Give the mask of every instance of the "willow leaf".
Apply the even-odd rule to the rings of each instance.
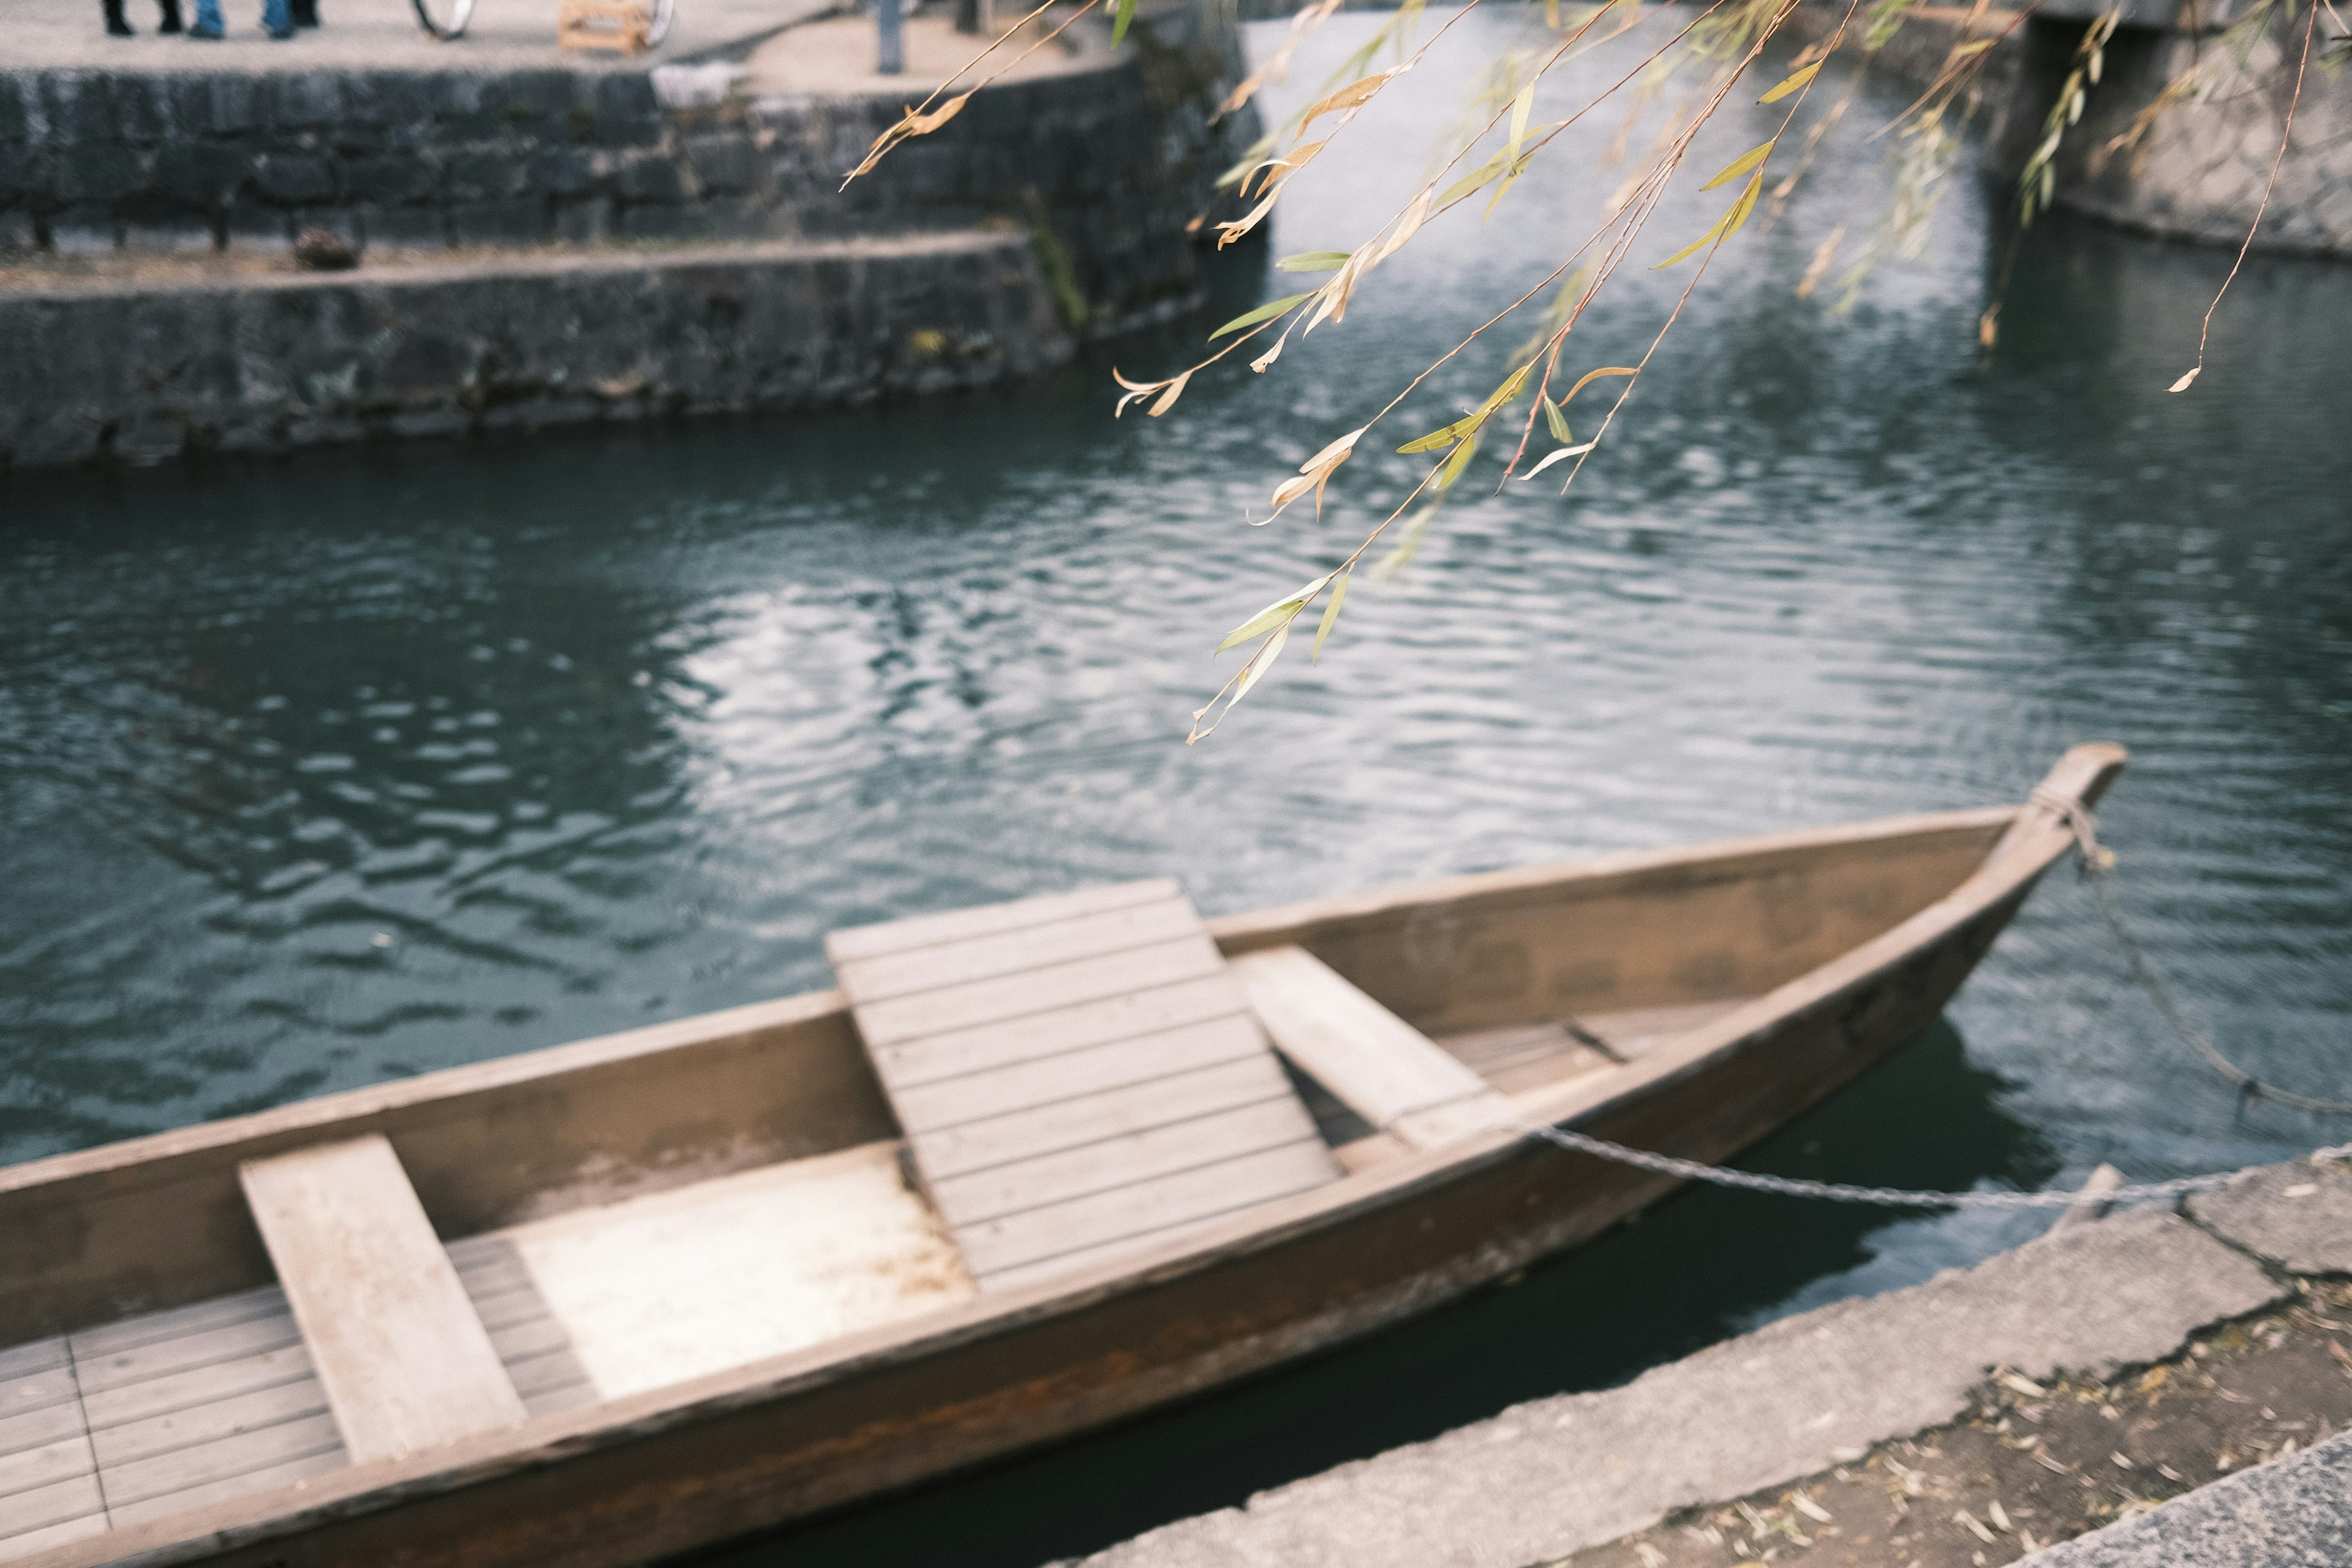
[[[1290,623],[1285,622],[1259,650],[1243,674],[1228,706],[1239,702],[1278,658],[1286,643],[1290,631]]]
[[[1341,574],[1333,584],[1330,599],[1323,615],[1310,649],[1310,662],[1319,661],[1319,652],[1334,626],[1348,591],[1349,576]]]
[[[1567,395],[1559,400],[1563,406],[1587,385],[1595,380],[1607,377],[1633,376],[1639,374],[1639,367],[1611,366],[1599,368],[1588,373],[1577,381]]]
[[[1115,16],[1112,42],[1115,47],[1122,42],[1132,22],[1136,7],[1136,0],[1118,0]]]
[[[1334,270],[1348,262],[1352,252],[1328,250],[1295,254],[1282,258],[1276,264],[1278,268],[1286,272],[1319,272]]]
[[[1758,100],[1760,105],[1772,103],[1803,89],[1814,79],[1821,68],[1821,62],[1817,61],[1793,73]]]
[[[1460,476],[1477,448],[1479,441],[1475,432],[1459,443],[1443,466],[1433,482],[1433,489],[1442,491],[1450,487]]]
[[[1548,396],[1543,401],[1544,411],[1549,431],[1555,439],[1564,444],[1572,443],[1573,437],[1563,409]]]
[[[1232,631],[1218,646],[1215,652],[1222,653],[1241,643],[1267,631],[1295,616],[1307,602],[1330,580],[1328,574],[1312,581],[1271,605]]]
[[[1752,149],[1725,168],[1700,188],[1704,190],[1713,190],[1758,167],[1769,154],[1774,145],[1774,141],[1769,141]]]
[[[1486,163],[1443,192],[1436,199],[1436,205],[1444,206],[1481,188],[1502,174],[1508,165],[1508,160],[1499,150]]]
[[[1264,304],[1234,319],[1208,335],[1213,339],[1270,320],[1314,297],[1311,291],[1285,297]]]

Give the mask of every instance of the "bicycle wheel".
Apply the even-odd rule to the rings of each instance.
[[[453,40],[462,36],[470,19],[475,0],[411,0],[419,25],[429,36],[445,40]]]
[[[655,0],[654,11],[647,37],[648,47],[659,47],[670,28],[674,17],[676,0]],[[470,0],[464,0],[464,3],[470,4]]]

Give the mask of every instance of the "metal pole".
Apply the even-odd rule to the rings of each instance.
[[[904,68],[902,21],[902,0],[875,0],[878,38],[878,73],[886,76],[902,74]]]

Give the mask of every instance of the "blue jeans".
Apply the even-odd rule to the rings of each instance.
[[[266,32],[283,33],[291,28],[290,0],[264,0],[261,24]],[[197,30],[222,33],[226,31],[219,7],[219,0],[195,0],[194,26]]]

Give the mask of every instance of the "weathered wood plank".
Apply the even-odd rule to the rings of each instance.
[[[110,1512],[120,1516],[123,1507],[154,1498],[182,1493],[321,1457],[342,1458],[345,1448],[331,1414],[323,1410],[313,1415],[239,1432],[104,1468],[101,1478]]]
[[[4,1500],[5,1527],[22,1533],[96,1514],[103,1517],[103,1501],[94,1474],[83,1474],[10,1495]]]
[[[163,1494],[114,1507],[110,1511],[115,1528],[125,1528],[229,1499],[290,1485],[344,1467],[350,1461],[341,1447],[257,1470],[229,1477],[181,1491]]]
[[[950,1029],[895,1045],[872,1047],[871,1055],[892,1084],[907,1089],[973,1073],[1052,1058],[1223,1018],[1245,1016],[1245,1003],[1230,976],[1222,971],[1065,1008],[1053,1009],[1003,1023]]]
[[[91,1513],[74,1519],[11,1534],[0,1534],[0,1561],[12,1561],[105,1532],[110,1527],[102,1513]]]
[[[0,1415],[19,1415],[71,1401],[76,1394],[73,1374],[68,1366],[60,1364],[53,1368],[16,1377],[0,1385]]]
[[[520,1424],[526,1414],[468,1298],[387,1140],[373,1135],[241,1164],[239,1177],[354,1463],[398,1458],[477,1434]]]
[[[1280,1051],[1377,1127],[1387,1128],[1409,1113],[1491,1091],[1486,1080],[1300,947],[1268,949],[1235,959],[1231,966],[1253,1009]]]
[[[913,994],[856,1008],[861,1032],[870,1044],[887,1045],[945,1030],[1015,1018],[1217,973],[1224,962],[1206,932],[1197,931],[1182,937],[1122,952],[1034,968],[1020,973]]]
[[[282,1289],[275,1284],[163,1310],[144,1313],[95,1328],[76,1331],[70,1337],[76,1357],[84,1363],[159,1342],[291,1312]]]
[[[89,1441],[83,1434],[75,1433],[47,1444],[0,1457],[0,1520],[6,1520],[12,1511],[9,1498],[94,1472],[96,1468]]]
[[[1181,1173],[1229,1167],[1242,1159],[1271,1150],[1319,1142],[1312,1122],[1278,1079],[1273,1095],[1253,1103],[933,1183],[933,1195],[943,1215],[960,1230],[1002,1216],[1022,1213]]]
[[[329,1412],[323,1388],[313,1375],[291,1382],[231,1395],[163,1414],[96,1428],[90,1436],[98,1462],[103,1469]]]
[[[13,1415],[0,1416],[0,1456],[45,1446],[79,1434],[86,1428],[79,1401],[70,1400]]]
[[[844,990],[855,1005],[865,1005],[920,992],[1024,973],[1044,963],[1063,963],[1150,945],[1198,931],[1202,922],[1188,902],[1173,896],[1124,909],[998,932],[962,941],[837,964]]]
[[[990,1268],[1027,1266],[1277,1196],[1340,1174],[1192,906],[1174,884],[1166,882],[922,919],[913,942],[895,927],[875,928],[827,942],[864,1038],[933,1200],[982,1284]]]
[[[271,1315],[141,1343],[108,1355],[88,1358],[82,1354],[79,1336],[75,1336],[76,1373],[85,1396],[175,1373],[239,1359],[299,1342],[300,1334],[291,1311],[283,1310]]]
[[[1032,1209],[957,1230],[975,1273],[985,1286],[998,1271],[1065,1255],[1125,1237],[1239,1210],[1319,1185],[1332,1179],[1334,1162],[1320,1140],[1311,1135],[1306,1141],[1213,1165]]]
[[[1102,912],[1182,895],[1176,880],[1163,878],[1114,884],[845,929],[832,932],[825,939],[826,956],[836,964]]]
[[[1288,1079],[1262,1047],[1254,1055],[1096,1094],[1050,1101],[1017,1111],[933,1131],[928,1135],[926,1170],[934,1184],[1177,1122],[1191,1123],[1201,1117],[1250,1104],[1293,1099]]]
[[[103,1428],[196,1407],[240,1394],[316,1377],[309,1349],[298,1342],[283,1348],[85,1395],[83,1402],[93,1428]]]
[[[0,1384],[64,1368],[69,1363],[65,1338],[58,1336],[16,1346],[0,1352]]]
[[[897,1100],[906,1128],[933,1132],[1044,1107],[1060,1100],[1082,1098],[1238,1060],[1265,1058],[1268,1048],[1261,1030],[1244,1014],[1225,1017],[948,1079],[898,1089]]]

